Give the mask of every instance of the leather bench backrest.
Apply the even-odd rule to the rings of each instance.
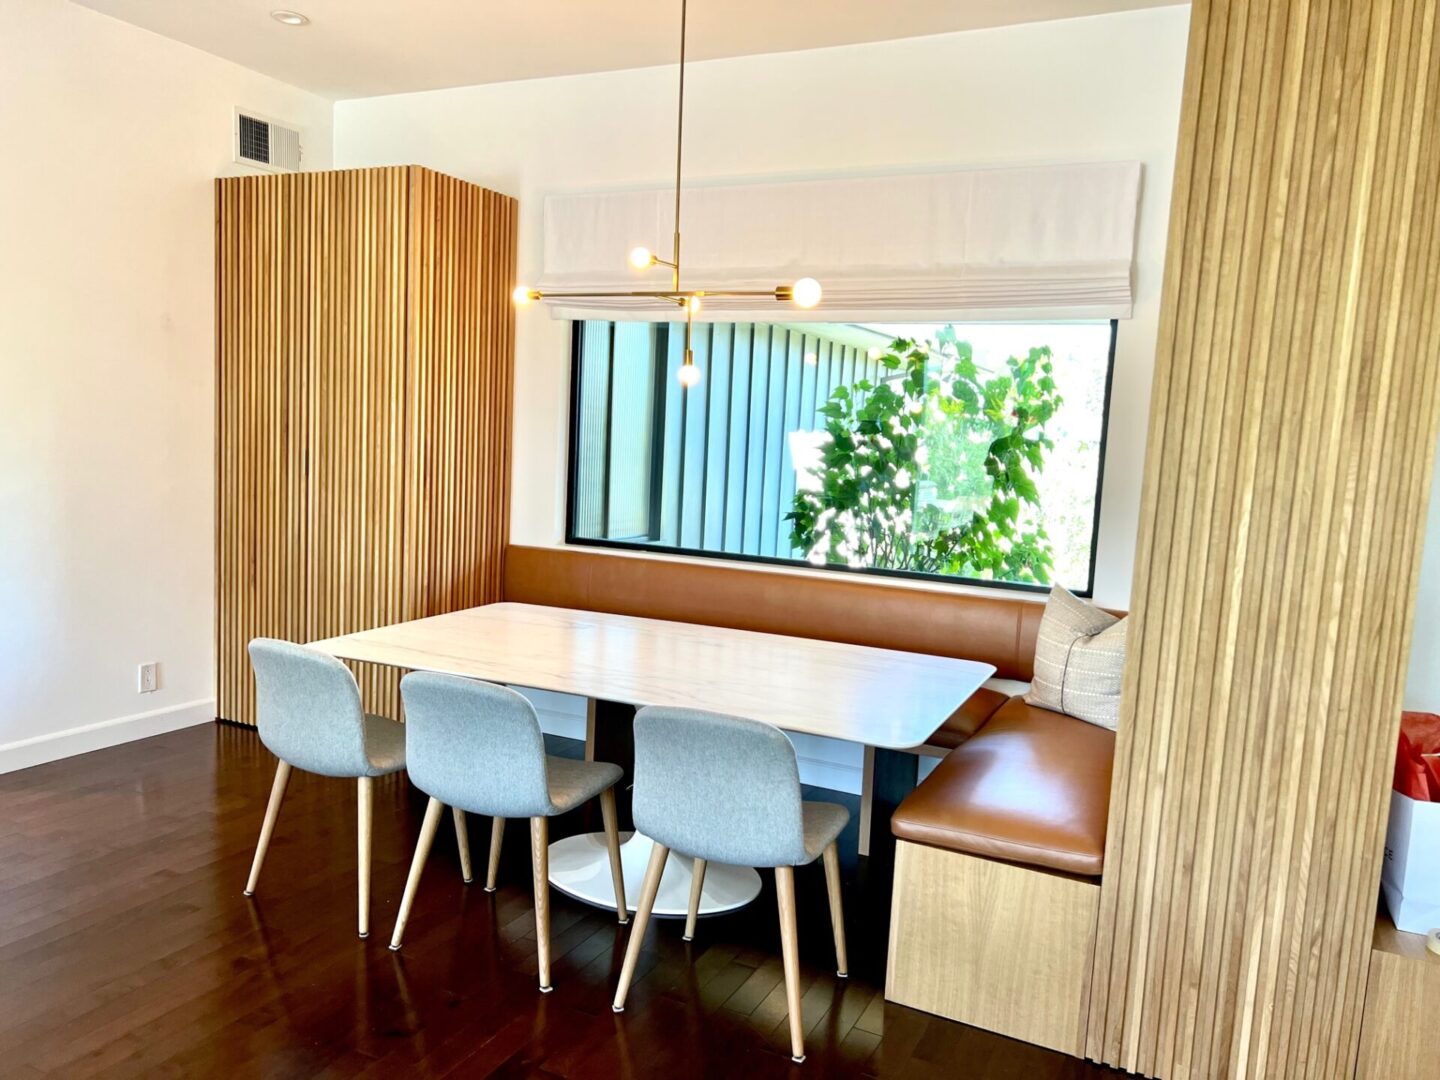
[[[768,567],[677,560],[590,549],[509,546],[506,555],[504,596],[511,601],[712,625],[974,660],[995,665],[997,677],[1029,682],[1044,595],[1001,592],[980,596],[951,587],[902,584],[840,573],[824,575]]]

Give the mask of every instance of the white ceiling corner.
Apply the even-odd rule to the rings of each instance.
[[[162,0],[72,0],[77,4],[128,22],[335,100],[552,76],[653,66],[676,62],[679,0],[557,0],[521,3],[516,0],[283,0]],[[1185,0],[789,0],[690,0],[690,56],[707,59],[827,47],[1171,5]],[[269,11],[284,5],[310,18],[310,25],[293,29],[271,19]]]

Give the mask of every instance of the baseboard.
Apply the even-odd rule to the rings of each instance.
[[[543,733],[563,738],[584,742],[586,738],[586,719],[583,712],[577,715],[570,711],[551,708],[537,704],[536,712]]]
[[[802,784],[823,789],[856,795],[860,794],[863,770],[860,766],[846,764],[797,755],[798,772]]]
[[[206,699],[95,723],[0,745],[0,773],[6,773],[213,721],[215,717],[215,701]]]

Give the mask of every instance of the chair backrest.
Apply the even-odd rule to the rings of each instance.
[[[803,864],[806,860],[800,785],[794,747],[780,730],[765,723],[692,709],[648,707],[638,711],[635,722],[635,771],[633,815],[637,830],[682,854],[735,865],[763,867]]]
[[[359,777],[369,770],[364,737],[364,715],[358,687],[351,671],[338,659],[298,644],[274,639],[258,638],[250,641],[249,650],[257,687],[257,724],[261,740],[277,757],[304,770],[328,776]]]
[[[503,817],[530,817],[547,815],[551,809],[543,735],[534,708],[524,696],[508,688],[476,680],[435,673],[414,672],[400,682],[407,727],[407,768],[412,782],[423,792],[449,805],[475,813]]]

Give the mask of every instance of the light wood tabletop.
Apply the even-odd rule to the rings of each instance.
[[[498,603],[314,642],[311,646],[340,658],[414,670],[433,671],[629,704],[694,707],[765,721],[786,730],[894,749],[922,746],[943,722],[995,672],[992,666],[976,662],[816,640],[578,610],[511,603]]]

